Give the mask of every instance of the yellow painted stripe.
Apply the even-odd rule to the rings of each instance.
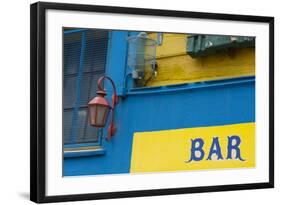
[[[156,172],[169,171],[192,170],[218,169],[229,168],[236,168],[255,167],[255,123],[244,123],[240,124],[236,124],[220,126],[201,127],[149,132],[138,132],[134,134],[131,161],[131,166],[130,170],[132,173],[141,172]],[[241,157],[246,161],[241,161],[238,159],[225,159],[227,155],[228,136],[232,136],[233,135],[240,136],[241,142],[239,147],[241,152]],[[196,161],[186,162],[190,159],[191,149],[191,140],[199,137],[204,140],[203,149],[205,153],[204,159],[200,161]],[[212,154],[212,160],[206,160],[214,137],[218,137],[223,159],[218,161],[216,154]],[[235,156],[236,152],[234,150],[232,155]]]
[[[157,46],[156,51],[157,64],[158,64],[157,76],[150,79],[146,86],[161,86],[165,85],[187,83],[230,78],[249,76],[255,76],[255,48],[238,48],[224,51],[198,58],[191,58],[186,52],[187,38],[186,34],[165,34],[163,36],[163,41],[162,45]],[[146,80],[151,77],[151,70],[150,68],[146,70],[145,76]],[[157,39],[157,33],[150,33],[149,36],[154,39]]]

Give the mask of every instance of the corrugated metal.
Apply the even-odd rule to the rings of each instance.
[[[97,81],[100,76],[104,75],[105,71],[108,39],[108,31],[92,29],[90,29],[79,32],[64,33],[64,83],[64,93],[63,106],[64,110],[63,114],[64,136],[64,144],[71,144],[93,142],[98,142],[98,129],[90,126],[88,122],[87,104],[91,98],[92,98],[96,95],[97,87]],[[82,39],[84,35],[85,38],[84,45]]]

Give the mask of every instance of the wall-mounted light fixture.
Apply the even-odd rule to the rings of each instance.
[[[106,138],[106,140],[108,140],[115,134],[116,130],[116,128],[114,124],[114,109],[118,102],[118,98],[116,92],[116,88],[114,82],[110,77],[106,76],[103,76],[99,78],[98,83],[98,87],[97,96],[91,100],[88,104],[89,111],[90,123],[92,126],[99,127],[101,128],[106,126],[107,119],[111,109],[112,112],[111,115],[111,120],[108,129],[108,134]],[[105,97],[107,95],[106,90],[101,86],[102,82],[106,79],[110,81],[108,82],[111,82],[113,89],[112,101],[112,105],[109,104]]]
[[[144,32],[141,32],[137,35],[128,37],[127,42],[128,40],[128,53],[127,64],[130,69],[131,69],[132,78],[134,79],[135,85],[136,87],[140,87],[145,86],[147,79],[149,79],[153,77],[156,77],[157,74],[156,69],[156,51],[157,41],[151,38],[149,38],[148,34]]]

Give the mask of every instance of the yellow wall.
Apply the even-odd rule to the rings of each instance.
[[[210,80],[247,76],[251,76],[255,75],[255,48],[239,48],[233,49],[227,52],[223,52],[199,58],[191,58],[186,52],[187,38],[187,34],[163,34],[163,41],[161,46],[157,46],[156,53],[158,68],[157,76],[148,81],[147,86],[154,86],[195,82]],[[150,38],[157,39],[157,34],[155,33],[149,33]]]
[[[169,171],[192,170],[219,169],[255,167],[255,123],[246,123],[216,126],[177,129],[173,130],[165,130],[149,132],[138,132],[134,133],[133,142],[130,172],[134,173],[139,172],[152,172]],[[204,158],[199,161],[189,161],[191,153],[191,140],[199,137],[198,136],[204,140],[204,145],[202,149],[204,150]],[[228,137],[233,135],[240,136],[241,141],[239,148],[242,160],[236,159],[237,153],[230,150],[232,154],[232,159],[227,159],[228,147]],[[211,160],[207,160],[211,146],[214,137],[218,137],[223,159],[217,159],[217,155],[212,155]]]

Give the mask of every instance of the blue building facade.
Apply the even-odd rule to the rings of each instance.
[[[235,124],[242,123],[255,122],[255,76],[240,77],[231,79],[213,80],[201,82],[149,87],[134,88],[129,69],[127,65],[127,56],[128,45],[127,38],[131,35],[135,35],[139,32],[115,31],[108,32],[108,42],[106,52],[106,62],[104,74],[111,77],[116,84],[119,101],[115,111],[115,123],[118,130],[111,140],[106,141],[107,129],[97,130],[93,130],[89,132],[85,139],[89,139],[90,136],[97,136],[92,140],[69,143],[65,143],[65,148],[80,148],[93,146],[98,149],[93,149],[64,153],[64,168],[63,172],[64,176],[130,173],[132,152],[133,139],[134,133],[188,128]],[[109,84],[105,84],[108,93],[107,97],[109,101],[112,94],[112,89]],[[94,96],[95,88],[90,94],[89,98]],[[104,73],[102,71],[95,76],[100,76]],[[77,107],[75,113],[80,111]],[[80,63],[80,67],[85,65]]]

